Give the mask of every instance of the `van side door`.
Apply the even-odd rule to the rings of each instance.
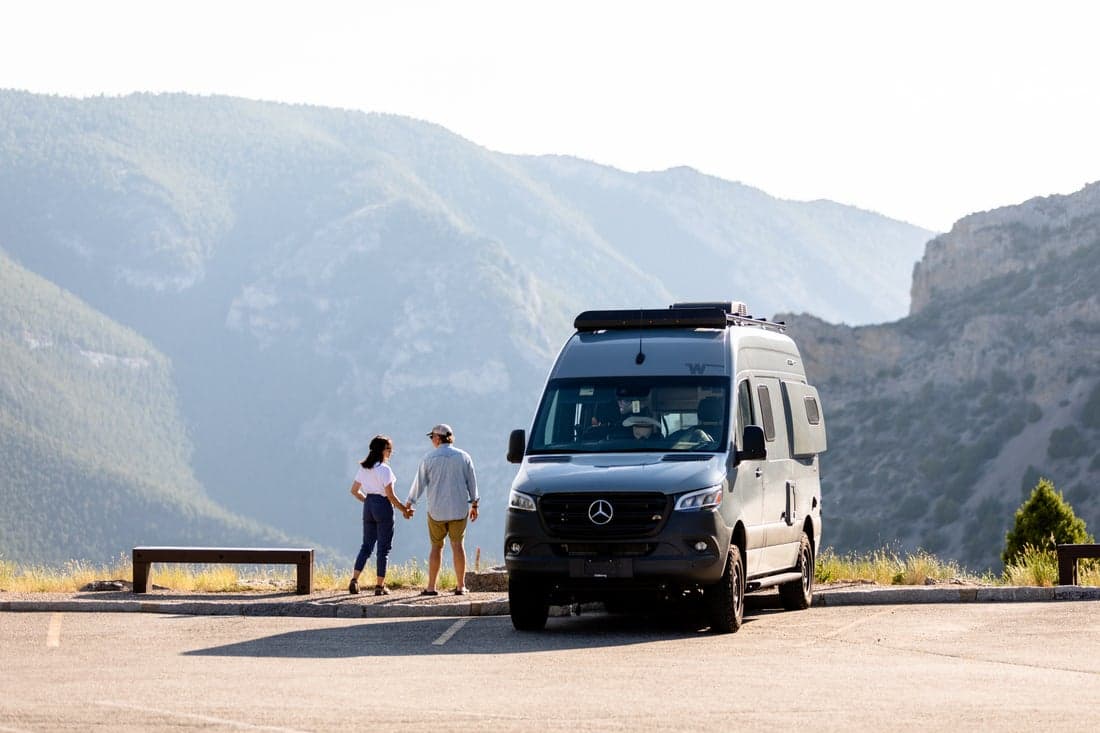
[[[783,400],[780,381],[777,377],[759,377],[754,380],[754,389],[761,414],[761,424],[764,430],[768,456],[764,470],[763,501],[763,520],[766,548],[763,554],[762,572],[772,572],[790,567],[794,557],[791,548],[792,525],[788,523],[788,508],[791,498],[793,469]],[[797,552],[797,538],[794,547]]]
[[[746,575],[751,576],[760,572],[765,545],[765,531],[763,521],[763,495],[765,460],[742,460],[734,470],[732,492],[746,526]],[[735,450],[742,450],[744,426],[749,425],[759,425],[759,411],[754,405],[754,399],[749,379],[743,378],[737,386],[733,441]]]

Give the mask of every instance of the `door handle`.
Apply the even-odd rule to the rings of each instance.
[[[795,483],[788,481],[786,485],[786,510],[782,517],[788,526],[793,526],[794,522],[795,503]]]
[[[755,477],[758,478],[762,477],[763,473],[763,469],[759,467],[755,469]]]

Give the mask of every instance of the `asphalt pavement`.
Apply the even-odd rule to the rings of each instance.
[[[736,634],[711,634],[687,615],[638,617],[598,613],[552,618],[543,633],[516,632],[506,616],[450,618],[310,618],[139,613],[0,613],[0,660],[5,688],[0,698],[0,731],[185,731],[197,730],[329,731],[363,727],[386,731],[662,733],[684,731],[811,729],[816,732],[1100,730],[1100,660],[1091,641],[1100,631],[1100,602],[940,602],[924,605],[838,605],[791,613],[748,607],[743,628]],[[873,590],[859,598],[890,597]]]

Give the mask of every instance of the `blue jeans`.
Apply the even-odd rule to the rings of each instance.
[[[394,532],[394,508],[385,495],[367,494],[363,507],[363,541],[354,566],[355,571],[362,571],[377,542],[376,573],[379,578],[384,577],[386,573],[388,556],[391,550]]]

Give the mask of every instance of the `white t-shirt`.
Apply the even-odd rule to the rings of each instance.
[[[360,467],[354,480],[362,485],[362,493],[369,494],[385,495],[385,486],[395,483],[395,476],[392,470],[387,464],[381,462],[368,469]]]

